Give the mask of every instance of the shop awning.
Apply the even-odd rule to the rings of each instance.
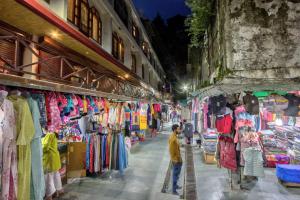
[[[193,97],[197,97],[202,98],[209,96],[226,95],[237,93],[244,91],[287,91],[300,90],[300,84],[299,80],[293,79],[256,79],[242,78],[230,77],[225,79],[221,82],[201,89],[193,93],[192,94]]]

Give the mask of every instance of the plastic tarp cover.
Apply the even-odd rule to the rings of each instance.
[[[285,182],[296,183],[300,183],[300,165],[296,165],[282,164],[277,164],[276,167],[276,174],[279,179]]]

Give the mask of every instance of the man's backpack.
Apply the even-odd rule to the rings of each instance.
[[[186,123],[184,127],[184,135],[187,137],[192,137],[193,135],[193,125],[190,123]]]

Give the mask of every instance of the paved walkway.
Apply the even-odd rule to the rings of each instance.
[[[97,178],[85,178],[66,186],[65,190],[66,194],[59,199],[66,200],[111,200],[115,199],[122,200],[176,200],[180,197],[172,195],[170,186],[166,193],[161,193],[169,164],[168,143],[168,139],[170,132],[170,126],[167,126],[165,131],[153,139],[149,138],[144,142],[140,143],[131,154],[129,158],[129,166],[123,176],[116,172],[105,177]],[[205,165],[202,160],[201,150],[197,147],[193,147],[194,166],[196,178],[197,196],[199,200],[300,200],[300,189],[292,189],[283,187],[277,181],[274,169],[265,169],[266,177],[259,180],[250,191],[244,190],[231,190],[229,186],[228,177],[228,172],[224,169],[219,169],[214,165]],[[184,159],[185,151],[182,147],[182,154]],[[180,185],[183,185],[181,176]],[[183,176],[183,172],[180,174]]]
[[[169,163],[168,144],[169,131],[166,131],[154,138],[150,138],[138,145],[135,149],[134,153],[131,154],[129,158],[129,166],[122,177],[119,173],[112,173],[111,177],[91,178],[85,178],[72,184],[66,186],[65,191],[65,195],[59,199],[66,200],[110,200],[114,199],[123,200],[168,200],[179,199],[179,196],[177,196],[170,194],[170,189],[165,193],[161,193]],[[170,130],[170,126],[165,128],[166,130]]]
[[[230,190],[229,177],[227,170],[217,168],[216,165],[208,165],[203,163],[202,156],[199,148],[194,146],[194,160],[196,177],[197,185],[197,194],[199,200],[300,200],[300,188],[286,188],[279,184],[275,175],[275,169],[265,169],[266,178],[259,179],[259,181],[253,186],[251,190]]]

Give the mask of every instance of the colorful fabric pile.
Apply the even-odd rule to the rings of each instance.
[[[202,135],[202,146],[205,153],[214,154],[215,154],[217,147],[217,143],[218,135],[215,129],[209,129],[204,133]]]

